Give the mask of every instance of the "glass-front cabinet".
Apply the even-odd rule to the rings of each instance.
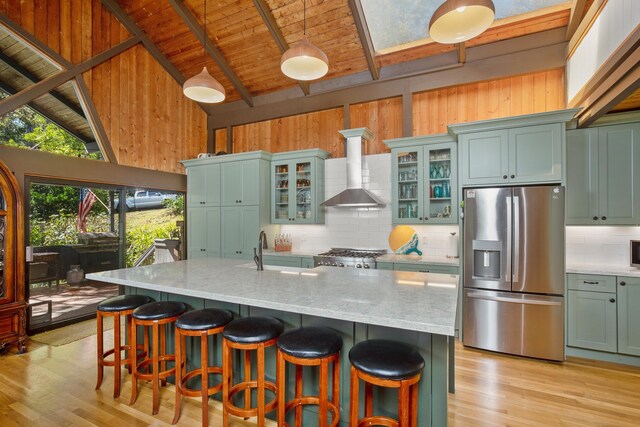
[[[422,137],[406,138],[384,141],[392,150],[392,172],[393,224],[454,224],[458,222],[457,171],[457,162],[456,143],[448,136],[439,135],[431,137]]]
[[[314,149],[283,153],[273,155],[271,166],[272,202],[271,222],[283,224],[315,224],[324,223],[324,209],[318,205],[324,200],[324,161],[329,155],[326,151]]]

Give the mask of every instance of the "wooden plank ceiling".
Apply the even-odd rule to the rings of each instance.
[[[207,3],[206,29],[208,37],[220,51],[233,72],[253,96],[265,94],[298,86],[296,82],[286,77],[279,71],[281,52],[255,6],[254,0],[214,0]],[[307,5],[307,37],[327,54],[330,64],[329,72],[322,80],[346,76],[368,70],[366,58],[357,30],[348,0],[308,0]],[[190,77],[200,72],[203,64],[203,49],[201,44],[178,14],[169,0],[117,0],[119,4],[185,77]],[[517,18],[504,20],[467,45],[479,45],[560,27],[566,26],[569,18],[570,4],[562,5]],[[301,39],[303,32],[303,0],[264,0],[287,43],[291,45]],[[434,43],[428,39],[399,50],[376,53],[376,63],[380,67],[396,64],[454,50],[453,46]],[[207,58],[207,66],[212,75],[224,86],[227,92],[226,102],[238,100],[240,96],[230,80],[212,58]],[[202,27],[204,20],[204,0],[173,0],[183,3]]]

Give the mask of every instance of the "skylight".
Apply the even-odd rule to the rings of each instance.
[[[398,46],[417,42],[429,38],[428,29],[430,18],[438,7],[442,4],[444,0],[360,0],[362,5],[370,35],[376,52],[392,49]],[[494,0],[496,12],[496,20],[502,19],[531,12],[551,6],[570,3],[566,0]]]

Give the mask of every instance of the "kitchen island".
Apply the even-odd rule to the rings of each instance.
[[[420,385],[419,426],[445,426],[447,422],[447,391],[448,337],[454,336],[458,286],[458,276],[426,273],[322,267],[311,269],[266,266],[264,271],[256,271],[255,266],[238,260],[210,258],[190,260],[96,273],[86,276],[92,280],[124,285],[127,293],[148,295],[158,300],[182,300],[193,308],[216,307],[228,309],[239,317],[265,315],[280,318],[288,329],[303,326],[324,325],[339,331],[343,337],[341,384],[341,426],[347,426],[349,403],[349,367],[348,352],[355,343],[371,338],[383,338],[406,342],[417,347],[427,363]],[[396,413],[396,395],[385,391],[377,395],[376,411],[392,415]],[[275,378],[275,350],[267,358],[267,376],[271,379]],[[304,385],[315,386],[313,376]],[[197,360],[198,355],[194,353],[190,360]],[[216,357],[219,364],[219,352]]]

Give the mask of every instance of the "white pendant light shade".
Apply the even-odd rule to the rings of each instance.
[[[314,80],[322,77],[327,74],[329,68],[328,63],[328,58],[323,51],[308,41],[305,36],[286,51],[281,58],[281,69],[284,74],[292,79],[306,81]]]
[[[430,20],[429,29],[429,34],[432,39],[437,42],[447,44],[451,44],[460,43],[475,37],[485,31],[493,22],[495,15],[495,8],[492,0],[446,0],[436,11]]]
[[[200,74],[198,74],[185,81],[183,85],[183,92],[185,96],[195,101],[203,103],[218,103],[224,101],[226,95],[224,87],[215,79],[211,76],[205,66]]]

